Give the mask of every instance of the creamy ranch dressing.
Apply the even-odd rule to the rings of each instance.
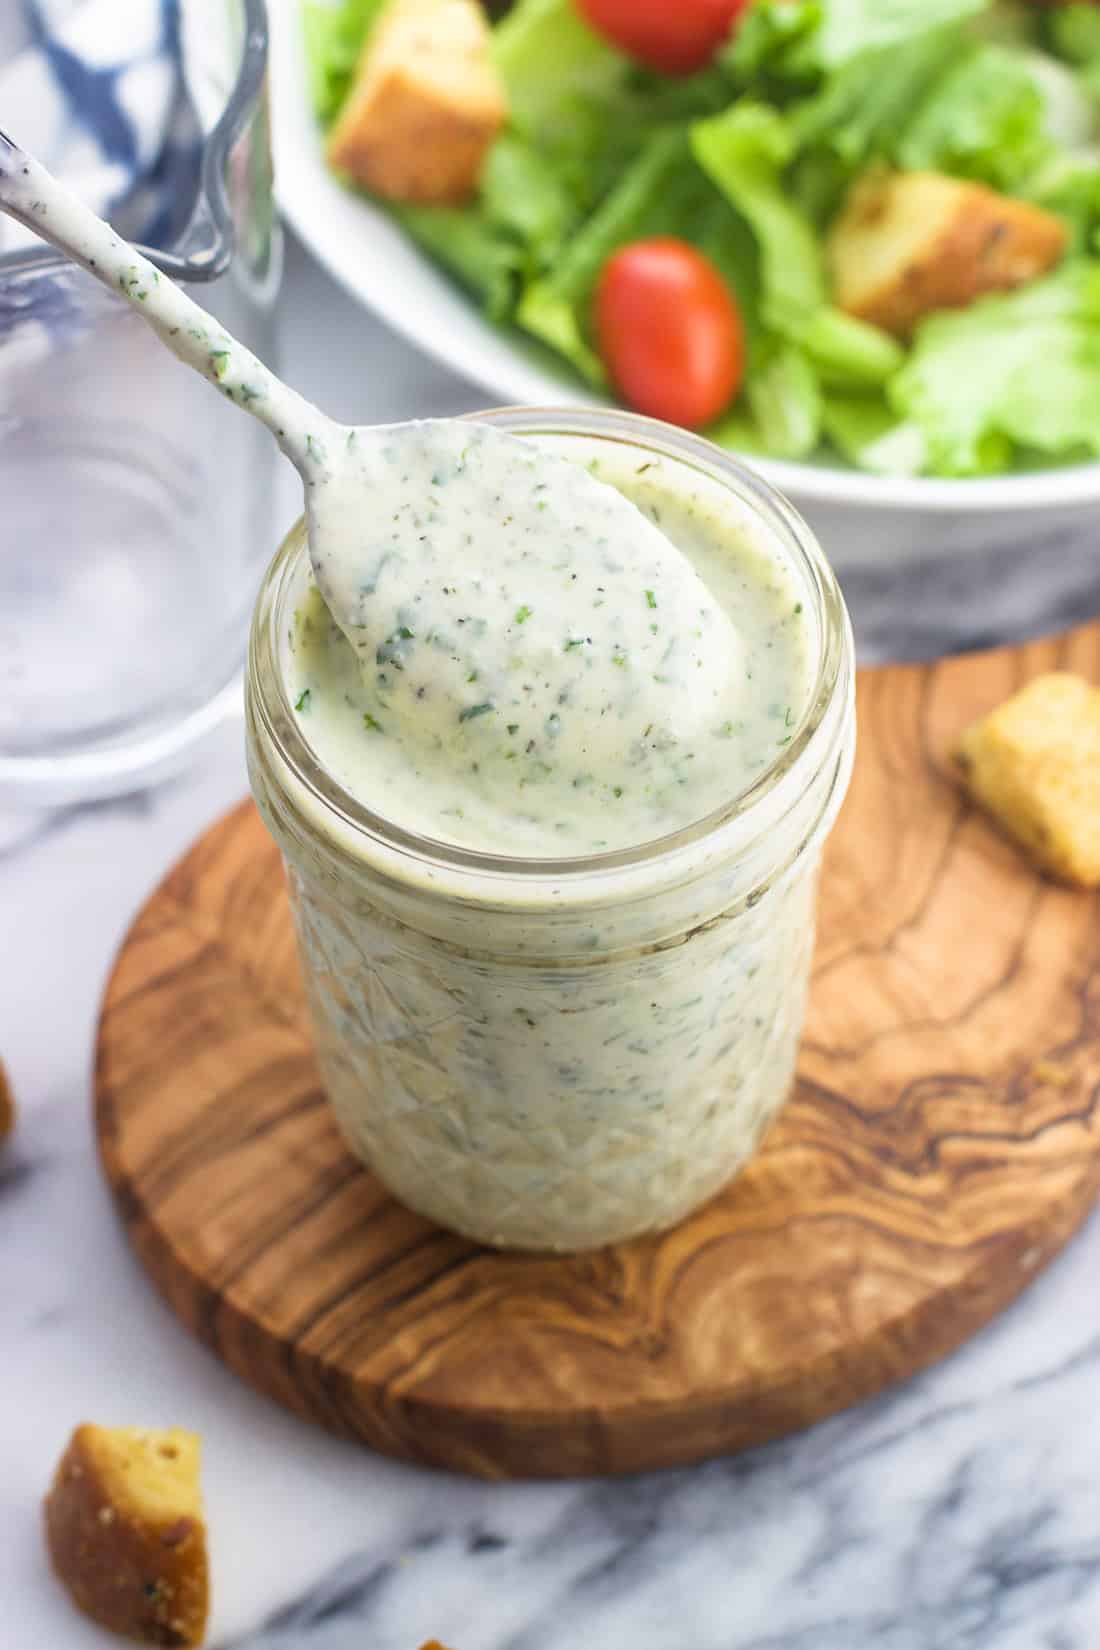
[[[691,731],[664,750],[615,743],[611,716],[559,737],[546,773],[531,777],[538,750],[508,758],[508,722],[480,747],[463,743],[470,727],[484,735],[490,714],[435,725],[446,756],[440,764],[414,721],[378,728],[388,660],[368,657],[366,676],[313,587],[300,536],[291,536],[261,596],[249,683],[249,766],[256,801],[284,854],[322,1080],[349,1142],[403,1202],[438,1222],[499,1246],[578,1250],[670,1226],[724,1184],[747,1159],[790,1088],[804,1008],[820,847],[846,789],[853,747],[851,635],[828,570],[730,464],[687,436],[670,437],[625,415],[602,415],[617,436],[578,435],[579,414],[559,435],[533,435],[544,453],[589,463],[634,500],[683,557],[686,590],[698,579],[734,633],[725,704],[700,694]],[[767,769],[773,778],[745,810],[654,847],[661,835],[733,800]],[[613,616],[650,586],[626,563],[599,575]],[[622,669],[595,649],[579,683],[597,706]],[[482,868],[431,839],[504,854]],[[574,855],[644,843],[614,866]],[[576,622],[564,584],[548,635]],[[459,651],[462,665],[481,671],[484,635]],[[571,572],[588,592],[595,573],[579,549]],[[387,823],[372,823],[344,803],[333,782]],[[643,624],[659,623],[662,609],[644,605]],[[419,846],[403,842],[390,826],[417,833]],[[564,649],[547,668],[574,668]]]
[[[805,711],[811,671],[803,607],[792,571],[734,526],[713,493],[674,482],[660,459],[593,449],[589,461],[604,482],[583,498],[591,531],[559,533],[551,562],[538,559],[562,492],[568,490],[571,524],[578,515],[578,484],[590,481],[574,460],[517,441],[515,467],[503,475],[496,447],[476,486],[467,477],[456,498],[451,471],[441,465],[427,497],[396,475],[380,492],[370,529],[378,557],[362,609],[386,603],[382,640],[353,649],[314,587],[304,595],[291,624],[288,687],[303,732],[323,765],[355,795],[410,831],[477,849],[534,856],[572,855],[634,846],[697,820],[739,793],[781,754]],[[606,508],[619,494],[635,502],[649,532],[624,545],[616,510]],[[452,464],[473,469],[478,463],[478,427],[457,425]],[[409,572],[408,538],[425,540]],[[336,599],[347,614],[351,593],[344,588]]]

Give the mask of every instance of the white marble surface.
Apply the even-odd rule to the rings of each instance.
[[[56,1456],[77,1420],[188,1424],[204,1433],[216,1595],[212,1643],[278,1650],[411,1650],[432,1634],[463,1650],[940,1650],[1095,1650],[1100,1642],[1100,1222],[1095,1221],[1012,1309],[954,1358],[899,1390],[799,1437],[735,1460],[623,1482],[493,1487],[400,1467],[315,1432],[246,1390],[170,1318],[128,1253],[95,1166],[89,1119],[90,1064],[97,1006],[111,958],[139,903],[192,837],[245,789],[239,727],[228,728],[188,777],[149,795],[29,822],[0,848],[0,1043],[20,1104],[19,1133],[0,1161],[0,1650],[89,1650],[110,1642],[73,1612],[45,1568],[38,1507]],[[1088,533],[1041,535],[991,579],[978,524],[968,526],[971,553],[952,558],[937,576],[880,570],[851,583],[865,651],[930,651],[940,643],[1032,629],[1100,609],[1100,575]],[[384,339],[292,248],[286,295],[286,369],[336,414],[363,419],[474,407],[480,395]]]

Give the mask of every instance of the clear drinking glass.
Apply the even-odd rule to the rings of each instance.
[[[304,528],[293,529],[264,579],[253,627],[246,692],[247,749],[253,794],[283,856],[322,1080],[349,1144],[405,1204],[439,1223],[494,1246],[578,1251],[670,1226],[720,1189],[749,1158],[790,1090],[806,1000],[820,852],[847,788],[854,748],[854,645],[840,589],[807,526],[772,490],[708,441],[628,414],[515,409],[480,416],[515,434],[546,438],[583,460],[602,444],[626,449],[674,486],[702,490],[791,570],[812,628],[815,678],[808,709],[772,767],[710,816],[653,844],[561,861],[506,858],[418,837],[384,817],[385,798],[352,797],[317,759],[287,691],[289,632],[310,578]]]
[[[117,794],[181,766],[201,738],[240,706],[241,668],[251,608],[271,540],[274,449],[266,433],[173,359],[132,311],[48,247],[15,251],[0,259],[0,803],[43,805]],[[266,97],[267,31],[263,0],[183,0],[184,69],[203,137],[194,196],[179,202],[179,223],[167,250],[147,250],[154,261],[266,360],[272,357],[274,301],[280,276],[280,243],[274,211]]]

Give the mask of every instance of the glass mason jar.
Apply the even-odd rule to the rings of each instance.
[[[225,716],[240,714],[242,669],[249,622],[271,542],[275,451],[269,436],[174,359],[130,308],[48,246],[35,244],[0,256],[0,782],[0,804],[51,805],[124,792],[174,770]],[[281,243],[274,213],[266,98],[267,27],[262,0],[182,0],[182,65],[196,129],[193,191],[175,193],[176,220],[150,258],[260,354],[272,358]]]
[[[664,483],[720,488],[724,510],[792,569],[810,625],[814,680],[805,716],[775,763],[746,790],[691,827],[639,848],[553,862],[484,854],[417,837],[343,789],[313,755],[287,695],[288,627],[308,584],[308,553],[301,524],[292,531],[268,571],[253,624],[246,692],[249,768],[258,807],[284,858],[322,1079],[347,1140],[399,1200],[433,1220],[492,1246],[579,1251],[672,1225],[721,1188],[747,1160],[790,1090],[806,999],[821,848],[847,788],[854,748],[853,643],[841,592],[810,531],[784,500],[731,458],[702,439],[623,412],[516,410],[477,415],[512,433],[551,440],[558,452],[627,443],[633,457],[662,459]]]

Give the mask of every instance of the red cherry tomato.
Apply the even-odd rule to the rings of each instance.
[[[574,0],[583,16],[599,34],[634,58],[668,75],[688,74],[706,65],[726,38],[739,15],[751,0]]]
[[[599,352],[612,381],[630,407],[645,414],[693,429],[706,425],[724,411],[739,389],[744,367],[744,340],[740,315],[732,295],[710,261],[688,243],[672,238],[656,238],[625,245],[606,262],[597,285],[594,321]]]

